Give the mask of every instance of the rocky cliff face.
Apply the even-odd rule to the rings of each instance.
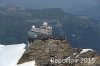
[[[66,40],[58,40],[50,39],[45,41],[39,40],[37,40],[32,43],[30,47],[28,47],[26,52],[24,54],[22,58],[20,59],[19,64],[25,62],[29,61],[36,60],[37,66],[96,66],[100,65],[99,63],[100,61],[100,57],[98,56],[96,56],[96,52],[94,51],[88,51],[81,54],[80,54],[82,50],[83,49],[72,48]],[[67,60],[67,61],[65,64],[64,61],[66,59],[70,59],[69,60],[69,61]],[[73,61],[74,59],[75,61],[75,62]],[[62,61],[63,59],[63,63]]]

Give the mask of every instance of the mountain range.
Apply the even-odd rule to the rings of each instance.
[[[100,38],[100,23],[99,21],[89,17],[90,16],[76,16],[69,13],[64,12],[62,9],[58,8],[52,8],[36,9],[26,9],[13,6],[8,6],[10,7],[0,7],[0,43],[4,44],[8,44],[23,43],[23,42],[27,43],[28,39],[27,41],[27,33],[31,28],[32,24],[33,25],[39,26],[43,21],[48,21],[53,28],[53,35],[60,36],[64,36],[70,43],[73,47],[76,47],[91,48],[95,50],[98,50],[99,52],[100,48],[99,46],[100,40],[99,42]]]

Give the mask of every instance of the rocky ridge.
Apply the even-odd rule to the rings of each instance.
[[[37,66],[99,66],[100,64],[99,65],[100,61],[100,57],[98,56],[97,55],[95,51],[88,51],[81,54],[80,54],[82,50],[83,49],[72,48],[68,42],[69,41],[63,40],[58,40],[50,39],[48,40],[43,41],[41,40],[36,40],[32,43],[30,47],[29,46],[21,59],[20,58],[19,64],[22,63],[29,61],[35,60],[37,64]],[[67,58],[72,59],[73,59],[77,62],[72,62],[64,63],[60,62],[62,63],[57,63],[59,61],[56,61],[56,63],[51,63],[55,60],[51,60],[54,59],[67,59],[65,58],[69,59]],[[79,59],[78,60],[78,61],[75,60]],[[90,63],[89,61],[90,58]],[[82,60],[83,59],[85,60]]]

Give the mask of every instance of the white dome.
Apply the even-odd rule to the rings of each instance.
[[[51,29],[53,28],[49,26],[48,28]]]
[[[43,25],[48,25],[48,23],[46,22],[44,22]]]
[[[33,25],[32,28],[35,28],[35,25]]]

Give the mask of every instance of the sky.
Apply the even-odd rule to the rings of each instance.
[[[61,8],[66,11],[72,11],[83,10],[89,8],[91,8],[99,4],[100,0],[0,0],[0,5],[2,6],[12,4],[22,7],[27,8],[34,8],[32,9],[38,8],[36,9],[41,8]]]

